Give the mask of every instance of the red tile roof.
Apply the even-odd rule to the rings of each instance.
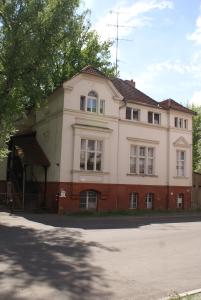
[[[108,78],[108,77],[103,73],[99,70],[95,68],[90,65],[89,65],[85,67],[79,72],[81,73],[85,73],[98,76],[101,77],[109,79]]]
[[[162,108],[167,109],[171,109],[179,111],[186,113],[195,114],[192,110],[191,110],[178,103],[172,99],[167,99],[163,101],[162,101],[159,103]]]
[[[101,77],[107,79],[111,80],[115,87],[118,91],[124,98],[124,100],[125,100],[132,103],[138,103],[164,109],[171,109],[191,114],[194,114],[194,112],[171,99],[169,99],[159,102],[156,101],[142,92],[135,88],[135,82],[131,80],[123,80],[119,78],[110,78],[108,77],[103,73],[97,69],[90,65],[89,65],[82,69],[80,73],[84,73],[93,75]]]
[[[135,88],[135,84],[133,81],[118,79],[120,78],[114,78],[110,80],[112,81],[112,82],[116,88],[124,98],[124,100],[131,102],[138,103],[140,103],[153,106],[158,107],[158,102],[148,96],[137,89]]]

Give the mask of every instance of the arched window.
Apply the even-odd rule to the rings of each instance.
[[[95,98],[98,98],[98,95],[96,91],[92,90],[88,93],[88,96]]]
[[[80,193],[80,208],[86,210],[96,210],[97,206],[97,192],[92,190],[87,190]]]
[[[90,112],[97,112],[98,102],[98,94],[94,91],[93,90],[88,93],[87,102],[87,111]]]
[[[130,209],[137,209],[138,205],[138,200],[139,196],[138,193],[134,192],[131,192],[130,197]]]
[[[146,196],[146,200],[145,198],[146,202],[146,208],[148,209],[152,209],[153,208],[153,204],[154,194],[152,193],[147,193]]]
[[[184,194],[183,193],[179,193],[177,196],[177,208],[179,208],[183,209],[184,207]]]

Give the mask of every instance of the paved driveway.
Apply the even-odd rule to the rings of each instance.
[[[64,217],[59,217],[55,215],[32,215],[26,214],[19,216],[11,216],[4,212],[0,212],[0,300],[7,300],[41,300],[94,300],[98,299],[105,300],[131,300],[135,299],[144,300],[159,299],[174,292],[181,292],[201,288],[201,216],[165,217],[139,218],[132,217],[112,218],[83,218],[79,219]]]

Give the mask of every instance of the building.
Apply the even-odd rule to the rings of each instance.
[[[134,81],[110,78],[91,66],[87,66],[78,74],[58,88],[54,92],[49,98],[46,106],[40,109],[28,124],[20,124],[20,132],[11,140],[9,160],[1,164],[0,173],[0,185],[1,193],[17,194],[16,201],[26,207],[35,205],[36,201],[54,210],[62,212],[72,212],[82,210],[94,210],[103,211],[137,209],[189,209],[191,201],[192,177],[192,111],[171,99],[160,102],[155,101],[137,89]],[[40,193],[41,199],[37,198]]]

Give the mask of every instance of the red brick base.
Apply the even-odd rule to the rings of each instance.
[[[180,192],[184,194],[184,198],[183,209],[188,210],[191,205],[191,187],[185,187],[173,186],[169,187],[165,186],[147,186],[141,185],[109,184],[81,183],[47,182],[46,205],[51,211],[62,213],[69,212],[76,212],[80,211],[80,192],[87,190],[93,190],[98,192],[98,196],[97,211],[104,211],[125,210],[129,210],[129,196],[131,192],[136,192],[139,194],[138,205],[138,210],[146,209],[146,203],[145,198],[147,193],[154,193],[153,209],[160,210],[173,210],[177,209],[177,196]],[[0,193],[6,192],[6,181],[0,181]],[[66,191],[66,197],[60,197],[58,202],[55,195],[62,190]],[[44,186],[41,182],[41,191],[44,191]]]
[[[80,192],[87,190],[93,190],[98,192],[98,196],[97,211],[129,210],[129,196],[131,192],[136,192],[139,194],[138,205],[138,210],[146,209],[146,203],[145,199],[147,193],[154,193],[153,209],[160,210],[166,210],[168,209],[173,210],[177,209],[177,196],[180,192],[184,194],[184,198],[183,209],[188,210],[191,204],[191,187],[178,187],[156,186],[132,185],[101,184],[89,183],[61,183],[57,186],[57,190],[66,190],[66,197],[60,197],[58,206],[60,213],[69,212],[75,212],[80,211]]]

